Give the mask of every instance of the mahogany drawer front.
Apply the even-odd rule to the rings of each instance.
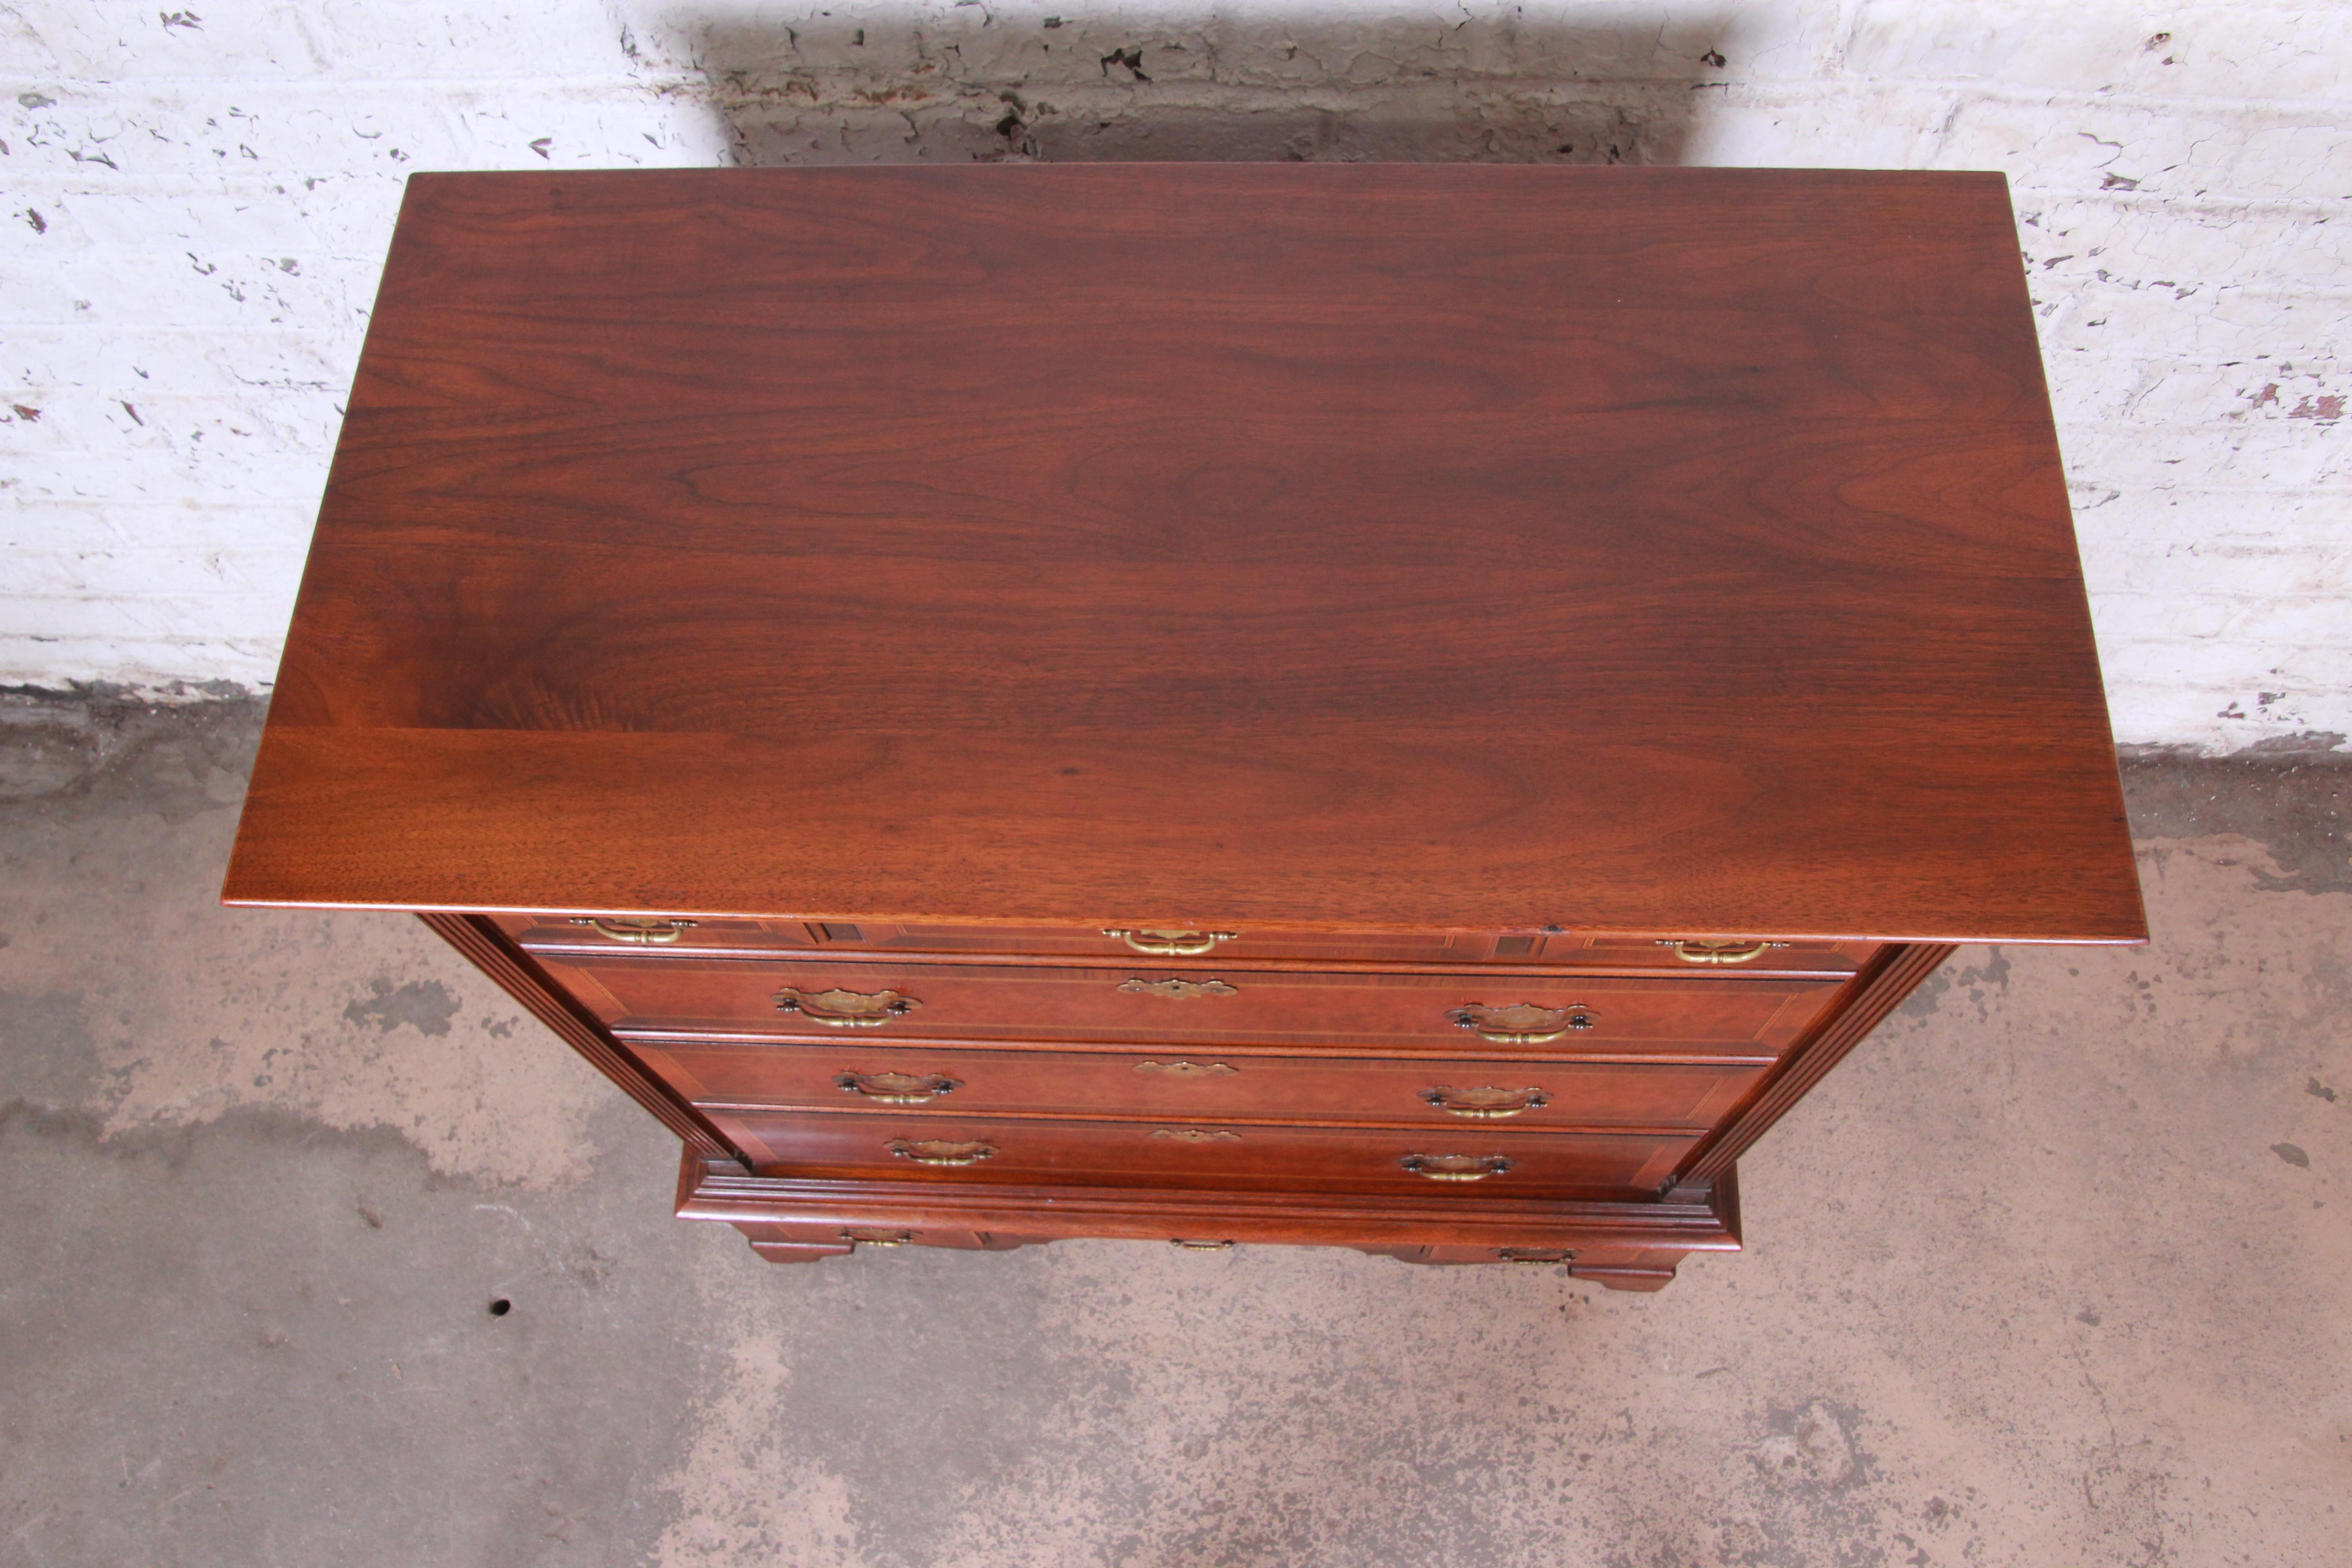
[[[771,1037],[940,1039],[968,1043],[1246,1044],[1352,1048],[1359,1055],[1404,1050],[1490,1057],[1501,1055],[1657,1054],[1771,1056],[1790,1044],[1839,991],[1837,982],[1699,978],[1669,980],[1443,973],[1318,973],[1279,971],[1175,975],[1158,970],[899,964],[604,955],[590,959],[541,957],[547,973],[615,1029]]]
[[[728,1109],[705,1113],[763,1174],[829,1179],[1061,1183],[1113,1186],[1207,1186],[1234,1191],[1387,1192],[1566,1198],[1655,1193],[1696,1145],[1697,1134],[1568,1133],[1500,1135],[1470,1127],[1411,1130],[903,1115],[893,1117]]]
[[[1150,962],[1188,968],[1242,963],[1349,963],[1422,964],[1500,964],[1715,972],[1848,973],[1877,950],[1869,942],[1794,942],[1775,943],[1686,942],[1666,937],[1598,937],[1559,932],[1337,931],[1221,931],[1124,928],[1124,936],[1089,928],[808,921],[728,917],[573,917],[509,914],[493,917],[515,941],[532,952],[658,951],[672,953],[830,952],[1013,957],[1106,962]]]
[[[1570,1127],[1712,1128],[1744,1100],[1764,1071],[1762,1067],[1280,1057],[1238,1053],[979,1051],[862,1042],[818,1045],[637,1039],[631,1048],[681,1095],[709,1111],[730,1106],[889,1113],[918,1105],[925,1115],[1036,1114],[1309,1122],[1373,1122],[1503,1131]]]

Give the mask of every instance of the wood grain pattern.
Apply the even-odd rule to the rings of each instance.
[[[856,1076],[886,1073],[954,1084],[923,1103],[928,1115],[1046,1114],[1297,1123],[1355,1121],[1501,1131],[1617,1125],[1709,1128],[1744,1099],[1761,1075],[1760,1067],[1661,1063],[1522,1062],[1468,1057],[1427,1060],[1285,1057],[1210,1051],[1086,1052],[948,1050],[877,1042],[786,1045],[685,1041],[632,1042],[632,1052],[685,1099],[711,1105],[888,1114],[887,1109],[859,1092]],[[1484,1087],[1538,1090],[1542,1101],[1502,1119],[1466,1118],[1429,1102],[1433,1091]]]
[[[763,1176],[688,1153],[681,1162],[677,1208],[679,1217],[713,1221],[961,1230],[1052,1238],[1098,1237],[1163,1240],[1183,1238],[1354,1247],[1550,1246],[1735,1252],[1740,1247],[1736,1190],[1728,1180],[1688,1201],[1622,1202],[1478,1194],[1473,1202],[1435,1186],[1393,1193],[1234,1192],[1210,1187],[1094,1186],[975,1180],[933,1183]]]
[[[767,1261],[815,1262],[857,1251],[859,1237],[903,1237],[907,1245],[1001,1250],[1078,1236],[1127,1237],[1216,1249],[1259,1243],[1339,1246],[1421,1264],[1504,1263],[1564,1258],[1572,1276],[1618,1289],[1654,1291],[1671,1282],[1680,1261],[1693,1250],[1737,1250],[1739,1232],[1736,1181],[1727,1173],[1702,1203],[1648,1205],[1504,1201],[1423,1214],[1417,1198],[1368,1193],[1336,1201],[1320,1194],[1295,1194],[1270,1200],[1259,1194],[1100,1190],[1078,1191],[1060,1213],[1037,1205],[1047,1194],[1004,1185],[947,1187],[919,1194],[903,1184],[811,1184],[754,1176],[688,1155],[680,1165],[677,1203],[679,1217],[731,1222]],[[1017,1223],[1019,1230],[971,1230],[955,1227],[991,1221]]]
[[[1907,940],[2138,941],[2145,934],[2060,467],[2004,185],[1991,174],[1494,167],[1165,165],[419,175],[411,181],[358,374],[226,887],[232,902],[1097,925],[1512,930]]]
[[[1875,943],[1820,942],[1780,942],[1735,964],[1701,963],[1677,956],[1682,940],[1654,933],[1612,938],[1570,932],[1366,931],[1270,931],[1236,932],[1205,952],[1151,957],[1150,962],[1176,968],[1296,968],[1304,961],[1321,970],[1476,963],[1499,970],[1647,971],[1672,974],[1763,975],[1849,973],[1876,952]],[[491,917],[525,951],[561,956],[653,951],[677,955],[754,953],[808,958],[901,952],[936,962],[1058,963],[1076,959],[1134,961],[1144,955],[1100,929],[832,922],[730,917],[655,921],[659,942],[646,942],[640,931],[608,934],[614,921],[558,915],[515,914]]]
[[[761,1175],[946,1184],[1016,1182],[1087,1187],[1181,1187],[1223,1193],[1363,1194],[1428,1190],[1449,1194],[1457,1209],[1475,1209],[1488,1194],[1599,1201],[1652,1198],[1698,1142],[1690,1132],[1500,1133],[1475,1128],[1310,1127],[930,1115],[919,1110],[874,1116],[721,1108],[704,1112]],[[1404,1163],[1411,1157],[1495,1160],[1495,1173],[1437,1181],[1416,1173]],[[898,1149],[991,1150],[971,1165],[929,1165]]]
[[[653,1031],[872,1043],[900,1040],[1237,1045],[1438,1052],[1448,1057],[1483,1057],[1496,1044],[1539,1046],[1543,1054],[1769,1055],[1795,1042],[1838,993],[1837,982],[1759,979],[1643,979],[1434,973],[1330,974],[1308,972],[1239,974],[1224,994],[1173,998],[1128,988],[1160,973],[1147,967],[1099,969],[829,962],[798,963],[615,955],[579,961],[541,957],[541,967],[625,1038]],[[833,1028],[777,1007],[776,997],[786,985],[805,992],[898,993],[916,1005],[874,1027]],[[1454,1022],[1465,1005],[1507,1007],[1523,1003],[1564,1016],[1553,1040],[1493,1041]],[[1590,1027],[1566,1027],[1565,1016],[1588,1021]]]

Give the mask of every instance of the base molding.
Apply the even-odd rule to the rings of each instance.
[[[1202,1251],[1241,1245],[1338,1246],[1426,1265],[1533,1264],[1567,1268],[1570,1275],[1618,1289],[1655,1290],[1671,1282],[1681,1258],[1695,1251],[1739,1250],[1736,1174],[1729,1168],[1706,1190],[1682,1188],[1659,1202],[1572,1202],[1487,1198],[1470,1204],[1399,1197],[865,1180],[759,1176],[689,1148],[683,1152],[676,1213],[681,1218],[734,1225],[761,1257],[775,1262],[812,1262],[871,1247],[919,1246],[994,1251],[1081,1237],[1156,1240]]]

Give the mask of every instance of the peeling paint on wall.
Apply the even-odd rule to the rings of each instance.
[[[2105,0],[2063,7],[1936,0],[1780,0],[1753,5],[1276,3],[1242,12],[940,0],[817,6],[741,0],[561,0],[537,6],[254,5],[206,12],[51,1],[11,8],[0,107],[0,505],[8,568],[0,588],[0,684],[269,682],[403,177],[415,169],[1064,159],[1391,159],[2002,169],[2016,199],[2120,740],[2227,750],[2352,728],[2352,525],[2347,522],[2345,340],[2352,189],[2352,11],[2227,0],[2151,14]]]

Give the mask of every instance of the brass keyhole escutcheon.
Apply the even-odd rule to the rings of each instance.
[[[1146,994],[1177,1000],[1230,996],[1239,994],[1237,988],[1221,980],[1195,981],[1179,977],[1150,981],[1136,977],[1124,980],[1116,989],[1125,994]]]

